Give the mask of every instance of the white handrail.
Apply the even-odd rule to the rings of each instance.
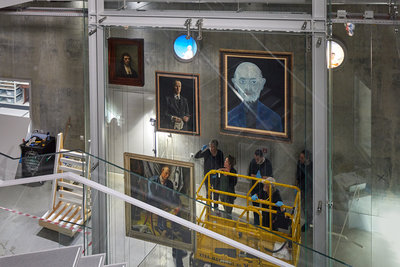
[[[196,224],[174,215],[136,199],[109,188],[91,180],[89,180],[76,174],[69,172],[64,173],[54,174],[12,180],[0,180],[0,187],[4,187],[38,182],[54,180],[63,178],[78,182],[109,195],[113,196],[133,205],[165,218],[176,223],[203,234],[209,237],[222,242],[240,250],[248,253],[259,258],[279,266],[294,267],[293,265],[268,255],[248,246],[207,229]]]

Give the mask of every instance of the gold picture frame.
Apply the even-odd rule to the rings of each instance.
[[[159,131],[183,134],[200,135],[200,74],[180,73],[156,71],[155,75],[156,79],[156,108],[157,130]],[[174,127],[175,123],[171,120],[171,115],[180,116],[184,113],[188,116],[188,122],[182,122],[181,127]],[[181,85],[181,89],[179,103],[174,99],[174,85],[175,81],[179,81]]]
[[[292,130],[292,82],[293,54],[286,52],[250,51],[240,50],[220,49],[220,74],[221,134],[236,135],[254,138],[291,142]]]
[[[124,167],[126,171],[124,176],[125,194],[137,199],[174,214],[191,222],[195,222],[195,201],[193,197],[195,193],[194,174],[194,164],[192,163],[153,157],[126,152],[124,155]],[[189,250],[193,250],[195,236],[193,232],[186,228],[177,224],[164,219],[160,220],[158,216],[149,212],[129,204],[125,202],[125,211],[126,233],[127,236],[168,246],[180,249]],[[158,177],[164,169],[166,165],[170,170],[170,175],[168,179],[173,183],[174,191],[160,185],[154,178]],[[158,196],[153,188],[158,188],[162,190],[163,194]],[[171,200],[167,195],[174,196],[174,201]],[[161,228],[160,222],[163,222],[163,228]],[[174,203],[169,205],[165,203]]]
[[[135,86],[144,87],[144,39],[137,39],[115,38],[108,38],[108,65],[109,83],[111,84]],[[124,67],[126,63],[129,70]],[[128,59],[128,62],[125,62],[125,59]]]

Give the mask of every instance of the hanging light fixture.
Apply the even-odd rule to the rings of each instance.
[[[179,61],[186,62],[190,62],[198,52],[198,46],[196,40],[192,37],[187,38],[187,34],[182,34],[175,39],[174,44],[174,52],[175,56]]]
[[[352,23],[346,23],[344,24],[345,28],[346,31],[349,36],[353,36],[354,35],[355,25]]]
[[[345,56],[345,51],[344,46],[343,46],[336,40],[328,40],[327,43],[327,67],[330,69],[334,69],[338,67],[344,62]]]

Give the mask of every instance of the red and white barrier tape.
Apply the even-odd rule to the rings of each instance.
[[[37,219],[40,221],[44,221],[55,225],[58,225],[59,227],[68,229],[72,231],[81,232],[84,230],[80,228],[77,229],[73,226],[69,227],[68,228],[66,224],[60,224],[63,223],[67,223],[65,222],[54,222],[50,220],[45,219],[37,216],[26,213],[20,212],[12,209],[6,208],[0,206],[0,209],[3,210],[11,212],[16,214],[25,216],[30,218]]]
[[[90,241],[87,247],[89,248],[92,244],[92,241]],[[83,249],[82,254],[86,253],[85,252],[85,249]]]
[[[21,212],[11,209],[3,207],[0,206],[0,210],[4,210],[10,212],[20,215],[35,219],[37,219],[40,221],[46,221],[46,222],[60,226],[60,227],[69,229],[73,231],[75,230],[77,232],[81,232],[84,230],[80,228],[76,229],[72,228],[74,227],[67,228],[66,225],[60,225],[60,222],[55,222],[33,215],[26,213]],[[92,242],[93,241],[89,242],[88,246],[89,248],[92,244]],[[90,232],[86,232],[85,234],[90,234]],[[85,250],[83,250],[82,253],[85,253]]]

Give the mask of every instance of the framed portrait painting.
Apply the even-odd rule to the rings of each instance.
[[[115,84],[137,86],[144,86],[144,77],[143,46],[143,39],[134,39],[112,38],[108,38],[108,59],[109,81],[110,84]]]
[[[125,172],[124,179],[125,194],[137,199],[189,221],[195,222],[195,201],[193,200],[194,194],[194,164],[192,163],[158,158],[130,153],[124,153],[124,167],[127,171]],[[125,202],[125,217],[126,235],[132,237],[176,248],[188,250],[192,250],[194,245],[194,232],[182,226],[142,209],[129,204]]]
[[[156,79],[156,107],[157,129],[159,131],[178,133],[196,135],[200,135],[200,119],[199,82],[200,78],[199,74],[195,74],[177,73],[156,71],[155,75]]]
[[[221,92],[220,96],[221,112],[221,132],[224,134],[236,135],[255,138],[275,140],[291,142],[292,78],[293,54],[284,52],[251,51],[220,49],[220,86]]]

